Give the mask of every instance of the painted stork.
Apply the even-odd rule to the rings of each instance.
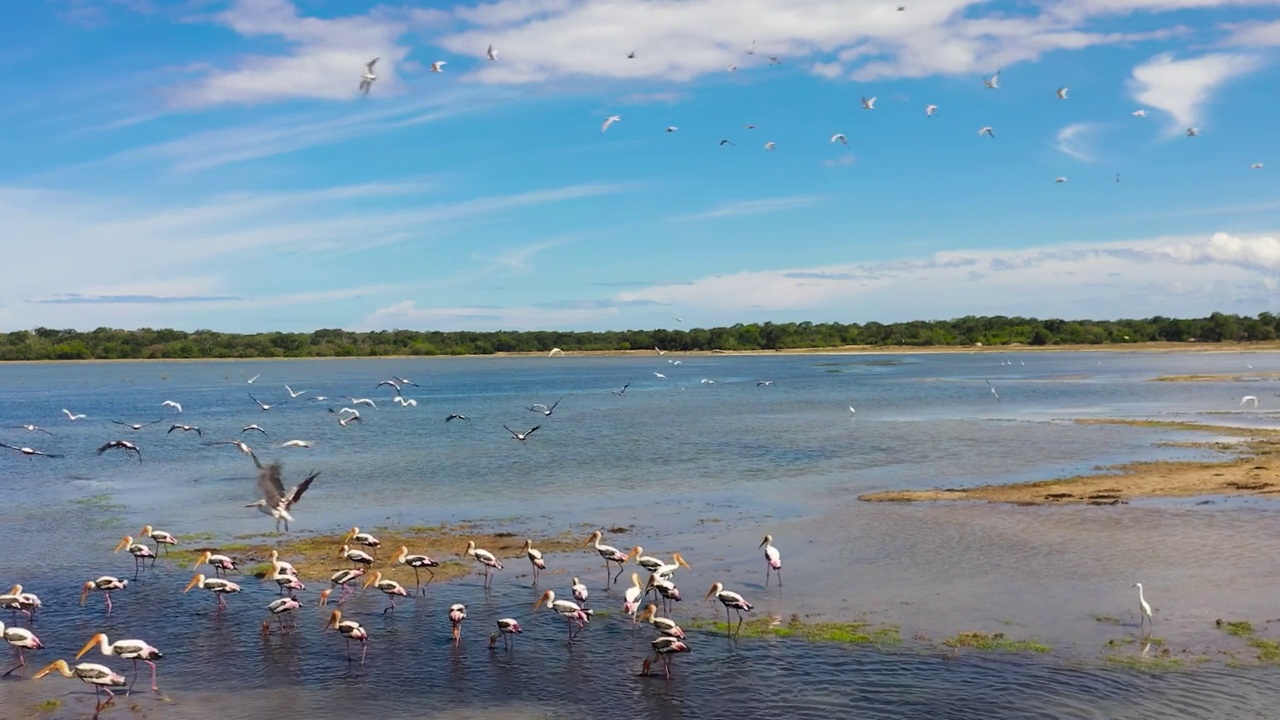
[[[350,542],[372,548],[377,548],[381,546],[381,542],[374,536],[368,533],[363,532],[357,527],[352,527],[342,542],[345,543]]]
[[[98,591],[103,592],[107,614],[112,612],[112,604],[110,593],[114,591],[126,589],[129,581],[111,576],[101,576],[83,584],[80,605],[85,605],[89,591]]]
[[[207,550],[202,552],[193,565],[192,570],[198,569],[202,565],[207,564],[215,570],[215,576],[220,577],[223,572],[233,571],[237,569],[237,565],[233,559],[225,555],[211,553],[212,551]]]
[[[680,628],[676,622],[668,618],[657,616],[657,606],[649,603],[639,617],[639,621],[647,621],[663,635],[681,639],[685,637],[684,631]]]
[[[766,533],[760,547],[764,548],[764,552],[767,566],[766,577],[766,588],[768,585],[771,573],[776,573],[778,578],[778,584],[781,588],[782,582],[780,572],[782,567],[781,560],[780,551],[772,545],[772,536]]]
[[[184,594],[194,587],[199,587],[214,594],[217,599],[217,605],[219,609],[227,607],[225,596],[229,594],[241,592],[241,587],[236,583],[220,578],[207,579],[203,574],[196,574],[183,590]]]
[[[485,578],[484,585],[486,589],[491,587],[492,570],[502,570],[503,566],[500,560],[492,553],[487,550],[477,548],[474,540],[469,540],[467,548],[463,555],[472,557],[484,567]]]
[[[540,573],[546,567],[542,552],[534,547],[531,539],[526,539],[525,544],[524,551],[531,563],[533,570],[533,587],[537,587]]]
[[[607,581],[606,590],[621,574],[627,561],[631,558],[613,546],[601,544],[602,532],[597,530],[587,539],[583,546],[593,545],[597,552],[606,561],[606,573]],[[620,567],[616,575],[609,576],[609,563],[615,563]]]
[[[124,536],[113,551],[113,553],[126,549],[133,557],[135,561],[135,575],[134,580],[137,580],[139,572],[145,567],[145,561],[150,558],[153,566],[156,557],[153,551],[147,546],[134,542],[132,536]]]
[[[104,656],[116,656],[126,660],[132,660],[134,667],[134,679],[130,683],[130,690],[136,681],[137,673],[137,664],[139,660],[147,664],[151,669],[152,681],[152,690],[158,692],[156,677],[156,667],[154,661],[163,658],[163,654],[157,649],[144,641],[136,639],[119,640],[111,644],[106,634],[98,633],[91,637],[73,659],[78,659],[90,651],[96,646]]]
[[[106,692],[109,700],[115,696],[110,687],[122,687],[126,685],[126,679],[106,666],[93,663],[82,663],[70,668],[64,660],[58,659],[32,677],[37,680],[55,671],[68,678],[76,678],[95,687],[95,694],[100,697],[102,691]]]
[[[460,639],[461,625],[463,621],[467,616],[465,605],[461,604],[453,604],[449,609],[448,615],[452,628],[452,637],[455,648],[460,644]]]
[[[361,550],[356,549],[352,549],[347,545],[343,545],[338,554],[339,557],[353,563],[358,566],[362,565],[366,567],[371,567],[375,560],[373,556]]]
[[[373,586],[388,596],[390,605],[383,610],[383,614],[395,610],[396,606],[394,599],[395,596],[405,597],[409,596],[407,590],[394,580],[384,579],[380,571],[375,571],[371,577],[363,583],[363,587],[367,589],[368,587]]]
[[[575,636],[588,622],[593,612],[588,609],[584,609],[572,602],[564,600],[556,600],[554,590],[546,590],[532,609],[536,610],[544,605],[566,619],[568,630],[568,643],[571,644]],[[576,623],[578,631],[573,631]]]
[[[363,576],[367,572],[363,568],[342,569],[330,576],[330,581],[333,586],[342,588],[337,603],[339,605],[355,592],[351,588],[351,583]],[[319,606],[327,605],[328,599],[334,588],[329,588],[320,593]]]
[[[522,633],[522,628],[517,620],[510,618],[504,618],[497,620],[498,633],[502,635],[504,639],[504,643],[508,651],[512,650],[513,646],[512,635]],[[493,644],[493,638],[491,638],[491,647]]]
[[[626,589],[624,597],[625,601],[623,607],[624,612],[631,617],[634,626],[637,621],[637,615],[640,599],[644,593],[644,589],[640,581],[638,573],[633,572],[631,576],[632,584]]]
[[[716,581],[711,587],[703,601],[708,601],[714,598],[723,604],[726,610],[726,626],[728,627],[730,619],[729,611],[732,609],[737,611],[738,621],[736,628],[729,635],[736,637],[743,621],[743,612],[749,612],[753,611],[753,605],[741,595],[735,592],[725,590],[723,584]]]
[[[161,546],[165,546],[165,555],[169,554],[167,546],[179,544],[177,538],[172,534],[162,530],[156,530],[150,525],[145,525],[138,534],[142,537],[150,538],[156,545],[155,552],[159,553]]]
[[[8,645],[16,650],[19,660],[18,664],[6,672],[2,677],[6,677],[26,665],[24,650],[38,650],[44,647],[38,638],[31,631],[17,627],[7,627],[0,621],[0,635]]]
[[[419,569],[425,569],[429,574],[428,585],[434,578],[434,573],[430,568],[437,567],[441,564],[427,555],[409,554],[407,546],[401,546],[399,553],[395,559],[396,564],[406,565],[414,570],[415,578],[415,588],[417,593],[424,593],[419,576]]]
[[[289,596],[272,601],[267,607],[270,616],[262,622],[262,634],[265,636],[270,634],[270,617],[275,617],[278,621],[281,635],[285,634],[286,628],[284,621],[285,614],[292,617],[292,613],[301,607],[301,603],[295,597]],[[296,619],[289,624],[296,629]]]
[[[350,642],[354,640],[359,642],[362,648],[360,665],[364,664],[367,651],[367,642],[368,636],[367,632],[358,622],[350,620],[342,620],[342,611],[334,609],[324,627],[326,631],[330,628],[336,629],[346,640],[347,648],[347,660],[351,661],[350,650]]]
[[[662,636],[652,641],[651,645],[655,652],[657,657],[661,658],[664,668],[664,675],[666,679],[670,680],[670,671],[671,659],[673,655],[677,654],[691,652],[690,648],[681,640],[677,638],[668,636]]]

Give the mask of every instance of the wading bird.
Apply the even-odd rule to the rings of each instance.
[[[91,637],[73,659],[78,659],[97,646],[101,653],[106,656],[116,656],[133,662],[134,670],[134,677],[130,684],[130,690],[137,677],[137,663],[141,660],[151,668],[152,690],[158,692],[155,661],[163,658],[163,654],[156,648],[141,640],[135,639],[120,640],[110,644],[107,634],[99,633]]]
[[[658,607],[653,604],[647,604],[644,611],[639,617],[638,621],[643,622],[648,621],[660,634],[668,636],[683,639],[686,633],[680,628],[676,622],[668,618],[657,616]]]
[[[767,533],[759,547],[763,547],[767,566],[766,581],[766,587],[768,586],[770,573],[776,572],[778,579],[778,584],[781,588],[782,582],[780,572],[782,567],[779,550],[772,545],[772,536]]]
[[[183,590],[184,594],[194,587],[199,587],[214,594],[217,600],[217,607],[221,609],[227,607],[225,596],[229,594],[241,592],[241,588],[238,584],[222,578],[207,578],[202,574],[196,574]]]
[[[515,619],[509,618],[505,618],[497,620],[498,633],[503,636],[505,646],[508,651],[512,650],[513,635],[522,633],[522,629],[519,623]],[[496,638],[491,637],[491,647]]]
[[[111,449],[118,449],[122,450],[126,453],[132,453],[136,455],[138,462],[142,463],[142,454],[139,447],[129,441],[121,440],[112,440],[97,448],[96,452],[99,456]]]
[[[31,631],[17,627],[7,627],[0,621],[0,635],[7,644],[15,650],[18,656],[18,664],[6,672],[2,677],[6,677],[26,665],[25,650],[38,650],[44,647],[38,638]]]
[[[566,619],[568,630],[568,643],[572,643],[575,636],[589,622],[589,618],[593,614],[591,610],[585,610],[572,602],[564,600],[556,600],[554,590],[546,590],[532,609],[536,610],[544,605]],[[576,624],[577,632],[573,629]]]
[[[738,622],[736,627],[729,635],[736,637],[743,621],[743,612],[751,612],[754,606],[736,592],[725,590],[723,584],[716,581],[711,587],[703,601],[708,601],[714,598],[723,604],[726,610],[726,627],[730,620],[729,609],[737,610]]]
[[[540,572],[546,568],[545,562],[541,551],[534,548],[531,539],[526,539],[525,544],[524,551],[531,563],[533,575],[533,586],[537,587]]]
[[[452,628],[452,637],[455,647],[460,644],[460,639],[461,625],[463,621],[467,617],[465,605],[459,603],[450,606],[448,615]]]
[[[607,589],[621,574],[627,561],[631,558],[613,546],[601,544],[603,533],[597,530],[585,541],[584,546],[591,545],[604,560],[606,564]],[[618,572],[610,577],[609,563],[616,563],[619,567]]]
[[[359,566],[371,567],[375,560],[373,556],[359,549],[352,549],[347,545],[343,545],[337,556]]]
[[[80,602],[82,606],[86,603],[89,591],[101,591],[104,596],[106,612],[110,614],[112,610],[112,603],[110,593],[114,591],[126,589],[129,581],[111,576],[101,576],[83,584]]]
[[[342,620],[341,611],[334,609],[323,630],[334,628],[343,636],[347,644],[347,659],[351,661],[350,650],[350,643],[353,639],[361,644],[361,665],[364,665],[367,648],[367,642],[368,634],[358,622],[350,620]]]
[[[343,540],[344,543],[351,541],[364,546],[372,548],[377,548],[381,546],[381,542],[374,536],[368,533],[363,532],[357,527],[352,526]]]
[[[178,540],[174,535],[162,530],[156,530],[150,525],[145,525],[139,532],[140,536],[151,539],[156,545],[156,553],[160,551],[162,545],[166,546],[178,544]],[[165,546],[165,554],[168,555],[168,548]]]
[[[639,607],[640,600],[644,592],[644,588],[641,584],[638,573],[633,572],[631,576],[632,585],[625,590],[623,612],[631,617],[634,626],[637,621],[637,614]]]
[[[206,564],[212,567],[215,571],[215,576],[220,577],[222,573],[232,571],[237,569],[235,561],[226,555],[215,554],[207,550],[202,552],[193,565],[191,569],[197,569],[202,565]]]
[[[292,613],[302,605],[294,596],[278,598],[270,603],[267,608],[269,615],[262,623],[262,634],[265,636],[270,634],[270,617],[276,618],[281,635],[286,633],[284,618],[288,614],[292,619]],[[296,629],[296,619],[289,624]]]
[[[664,563],[653,569],[651,571],[657,578],[665,580],[670,580],[676,571],[681,567],[692,569],[690,565],[686,562],[679,552],[674,552],[672,562],[668,564]]]
[[[299,501],[302,496],[318,476],[319,471],[313,471],[301,482],[286,493],[281,478],[281,465],[277,462],[261,470],[258,479],[258,487],[265,497],[245,507],[256,507],[260,512],[272,516],[276,521],[277,533],[283,521],[285,533],[289,528],[289,523],[295,521],[288,510]]]
[[[589,594],[588,588],[578,580],[580,578],[572,577],[571,592],[574,599],[581,607],[585,608]]]
[[[154,566],[155,554],[149,547],[142,544],[134,543],[132,536],[124,536],[112,552],[118,552],[122,549],[126,549],[133,557],[135,561],[135,576],[134,580],[137,580],[139,572],[145,568],[145,562],[149,558]]]
[[[198,436],[203,436],[202,430],[198,426],[194,426],[183,424],[178,424],[174,423],[165,434],[170,434],[176,430],[179,430],[183,432],[196,432]]]
[[[522,434],[512,430],[504,424],[503,427],[511,434],[514,439],[524,443],[529,436],[540,428],[540,425],[535,425],[527,431]]]
[[[1138,594],[1140,615],[1140,624],[1139,629],[1141,633],[1145,621],[1149,633],[1153,624],[1151,607],[1145,599],[1143,592],[1143,587],[1141,583],[1135,583],[1134,586],[1138,590]]]
[[[474,540],[469,540],[467,547],[462,555],[472,557],[484,567],[484,588],[489,588],[491,584],[491,571],[504,569],[502,563],[494,554],[487,550],[477,548]]]
[[[362,568],[348,568],[336,572],[331,576],[330,581],[333,586],[342,588],[336,604],[342,604],[354,591],[351,587],[352,583],[362,577],[367,572]],[[332,587],[321,592],[318,605],[325,606],[332,592]]]
[[[652,641],[651,644],[656,654],[663,661],[664,673],[664,677],[669,680],[671,659],[673,655],[690,652],[690,648],[681,640],[673,637],[663,636]]]
[[[32,677],[37,680],[55,671],[67,678],[76,678],[95,687],[95,694],[100,698],[101,692],[106,692],[109,701],[115,697],[110,687],[122,687],[126,685],[126,679],[105,666],[93,663],[82,663],[70,668],[64,660],[58,659]]]
[[[665,611],[670,612],[675,602],[682,602],[681,594],[678,588],[671,580],[660,577],[651,573],[645,589],[646,595],[649,590],[655,590],[663,598],[663,607]]]
[[[4,443],[0,443],[0,447],[10,449],[18,452],[26,456],[30,459],[34,459],[35,456],[42,456],[50,458],[60,458],[64,456],[58,454],[48,453],[27,447],[21,447],[9,445]]]
[[[394,611],[396,607],[394,597],[398,596],[403,597],[409,597],[407,590],[394,580],[384,579],[380,571],[375,571],[371,577],[363,583],[363,588],[374,586],[388,597],[390,605],[383,610],[383,614]]]
[[[415,578],[415,588],[418,593],[424,592],[419,576],[419,569],[425,569],[429,574],[428,585],[434,578],[434,573],[431,568],[438,567],[440,563],[426,555],[414,554],[409,554],[407,546],[401,546],[399,553],[395,559],[396,564],[406,565],[414,570]]]
[[[86,418],[87,416],[84,414],[74,414],[68,409],[64,408],[62,411],[67,417],[69,421],[74,421]]]

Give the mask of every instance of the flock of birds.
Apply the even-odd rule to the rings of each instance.
[[[359,91],[367,96],[377,78],[374,68],[380,57],[375,57],[366,64],[359,83]],[[996,71],[993,75],[983,78],[983,86],[989,90],[1000,90],[1000,71]],[[609,116],[602,122],[600,130],[602,134],[615,124],[623,121],[622,115],[615,114]],[[860,101],[861,108],[865,111],[875,111],[876,96],[861,96]],[[839,144],[847,148],[849,144],[845,133],[837,132],[828,139],[831,145]],[[1062,85],[1055,90],[1055,96],[1058,101],[1068,101],[1070,88]],[[993,126],[981,126],[976,134],[980,137],[996,138]],[[925,104],[923,112],[926,118],[933,118],[939,111],[938,104]],[[490,43],[485,54],[487,61],[498,61],[498,50]],[[430,72],[442,73],[448,61],[438,60],[431,63]],[[1131,117],[1140,119],[1148,116],[1146,108],[1138,108],[1130,112]],[[1200,133],[1200,127],[1185,127],[1185,137],[1197,137]],[[776,142],[768,140],[763,145],[764,151],[774,151],[778,148]],[[777,56],[771,54],[768,58],[768,65],[781,65],[783,61]],[[719,141],[720,148],[737,146],[732,140],[726,138]],[[755,40],[742,52],[749,56],[755,55]],[[1063,175],[1054,178],[1054,184],[1064,184],[1069,180]],[[664,129],[668,134],[680,131],[678,126],[670,125]],[[1263,162],[1249,164],[1250,169],[1259,170],[1264,167]],[[727,72],[735,72],[739,69],[737,64],[731,64],[726,67]],[[638,51],[632,50],[625,55],[629,59],[635,59]],[[756,126],[748,123],[743,129],[754,130]],[[1115,182],[1121,182],[1121,175],[1116,172]],[[905,6],[897,6],[898,12],[905,12]]]
[[[655,660],[661,662],[664,676],[670,678],[672,657],[690,651],[683,628],[665,615],[682,596],[674,581],[676,570],[691,567],[677,551],[669,561],[646,554],[640,545],[627,552],[603,543],[603,533],[596,531],[585,541],[605,563],[607,592],[631,563],[648,574],[647,582],[635,571],[623,595],[622,609],[634,627],[647,622],[657,633],[651,644],[654,655],[643,660],[641,673],[648,676]],[[340,606],[358,593],[371,588],[386,596],[389,603],[382,614],[394,613],[397,599],[426,594],[419,573],[427,571],[429,585],[441,561],[402,547],[383,562],[376,556],[382,542],[355,526],[335,545],[338,557],[352,565],[331,575],[330,587],[319,593],[318,606],[328,605],[335,590],[339,593],[333,604]],[[55,673],[91,684],[99,696],[98,709],[113,701],[115,690],[136,683],[139,662],[149,665],[153,690],[157,690],[156,663],[165,656],[153,645],[141,639],[110,640],[104,633],[95,633],[71,660],[57,659],[32,676],[34,680]],[[101,594],[106,614],[112,613],[114,601],[180,542],[175,534],[147,525],[135,536],[123,536],[112,553],[126,552],[134,558],[133,578],[103,575],[82,583],[79,603],[86,604],[91,594]],[[242,438],[205,441],[208,446],[230,446],[250,459],[257,470],[258,500],[247,505],[275,519],[277,532],[295,520],[291,511],[321,474],[313,471],[291,486],[286,483],[280,461],[265,463]],[[294,566],[273,549],[265,579],[278,585],[281,596],[267,604],[261,634],[287,633],[296,629],[295,615],[304,605],[297,594],[307,589]],[[181,592],[199,589],[215,596],[217,613],[228,607],[227,597],[243,592],[240,584],[228,576],[239,570],[237,559],[208,548],[199,554],[192,569],[211,568],[212,577],[198,572]],[[538,598],[533,610],[545,607],[566,621],[568,643],[574,643],[594,615],[587,587],[575,576],[565,597],[548,588]],[[736,637],[753,603],[716,581],[704,599],[719,602],[725,609],[728,635]],[[359,622],[335,609],[327,615],[323,630],[334,630],[347,641],[347,659],[351,660],[351,642],[361,645],[360,664],[365,662],[370,634]],[[12,623],[0,625],[3,640],[17,652],[18,661],[5,677],[26,666],[26,653],[46,649],[32,629]],[[0,596],[0,609],[25,616],[30,627],[44,603],[18,583]],[[167,424],[164,435],[193,433],[202,438],[206,432],[197,425],[160,419],[136,422],[111,419],[110,424],[137,434]],[[486,593],[503,564],[497,555],[469,541],[461,555],[476,562],[483,574]],[[377,408],[379,400],[344,395],[345,402],[327,409],[343,426],[360,420],[362,408]],[[513,648],[513,637],[526,631],[516,617],[492,618],[496,630],[489,637],[489,649],[496,650],[500,638],[509,653]],[[134,662],[132,680],[102,663],[73,663],[96,648],[102,655]],[[403,407],[416,407],[416,401],[403,395],[404,388],[419,386],[408,378],[393,377],[374,386],[391,388],[394,401]],[[143,448],[132,440],[109,439],[97,448],[98,455],[115,450],[143,462]],[[781,587],[781,555],[768,535],[761,544],[767,566],[766,585],[773,574]],[[548,563],[530,539],[522,549],[533,570],[534,589]],[[456,603],[447,610],[454,644],[461,642],[461,628],[468,615],[466,606]],[[308,393],[284,386],[289,398],[267,403],[251,392],[249,398],[262,414]],[[64,455],[17,444],[0,444],[29,458],[60,459]],[[414,571],[413,592],[383,573],[398,566]],[[551,403],[526,406],[545,420],[555,415],[560,399]],[[56,433],[32,422],[12,428],[53,438]],[[503,425],[513,439],[524,443],[541,425],[519,432]],[[88,415],[63,409],[67,423],[85,423]],[[181,403],[167,399],[160,405],[180,417],[184,410]],[[289,439],[277,448],[310,448],[310,441]],[[260,424],[243,426],[240,434],[269,434]],[[463,413],[449,413],[444,422],[470,421]],[[610,393],[623,397],[631,382]],[[309,401],[328,401],[324,395],[309,395]],[[728,625],[735,610],[739,623]]]

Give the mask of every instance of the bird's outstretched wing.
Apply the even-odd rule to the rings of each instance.
[[[547,409],[550,411],[554,411],[554,410],[558,405],[561,400],[562,399],[557,399],[554,404]]]
[[[20,448],[10,445],[4,443],[0,443],[0,447],[1,447],[14,450],[20,450]]]
[[[290,506],[299,502],[302,496],[321,472],[313,470],[305,479],[292,489],[286,499],[286,504]]]
[[[503,423],[503,428],[509,432],[513,437],[517,437],[518,439],[518,433],[517,433],[504,424]]]
[[[376,57],[370,61],[366,64],[366,68],[368,72],[372,73],[375,65],[381,57]]]
[[[258,477],[258,485],[266,502],[267,507],[273,508],[278,507],[285,498],[285,492],[281,477],[281,464],[276,462],[262,469]]]
[[[112,419],[110,422],[119,425],[132,428],[132,424]]]
[[[536,404],[529,407],[529,411],[539,411],[544,412],[549,408],[543,404]]]
[[[526,437],[530,435],[534,432],[540,428],[540,425],[536,425],[529,429],[525,434]]]

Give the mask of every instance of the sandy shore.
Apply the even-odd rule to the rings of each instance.
[[[1280,431],[1226,428],[1188,423],[1111,420],[1080,420],[1086,424],[1115,424],[1209,432],[1221,435],[1238,435],[1245,439],[1236,444],[1190,442],[1181,444],[1222,450],[1236,454],[1235,458],[1220,462],[1174,461],[1136,462],[1101,469],[1098,473],[1036,482],[956,488],[880,492],[861,495],[858,500],[870,502],[975,501],[1024,505],[1083,504],[1108,506],[1126,503],[1133,498],[1173,498],[1218,495],[1280,496],[1280,478],[1275,461],[1269,456],[1280,452]]]
[[[887,355],[1034,352],[1039,353],[1068,352],[1130,352],[1153,353],[1197,352],[1216,353],[1257,352],[1280,352],[1280,341],[1241,343],[1192,343],[1160,342],[1035,346],[1019,344],[992,346],[975,345],[959,346],[888,346],[854,345],[823,348],[806,348],[771,350],[752,350],[668,351],[672,354],[684,356],[827,355]],[[504,352],[482,355],[401,355],[329,357],[187,358],[94,359],[90,360],[22,360],[0,361],[0,366],[11,364],[168,362],[173,363],[196,362],[266,362],[300,360],[435,360],[458,358],[548,357],[545,352]],[[636,350],[569,351],[555,357],[621,357],[655,355],[654,349]],[[1232,378],[1236,375],[1168,376],[1159,380]],[[1244,378],[1280,376],[1277,372],[1239,375]]]
[[[1257,373],[1202,374],[1175,375],[1161,376],[1152,379],[1159,382],[1235,382],[1269,380],[1280,379],[1280,372],[1261,372]]]

